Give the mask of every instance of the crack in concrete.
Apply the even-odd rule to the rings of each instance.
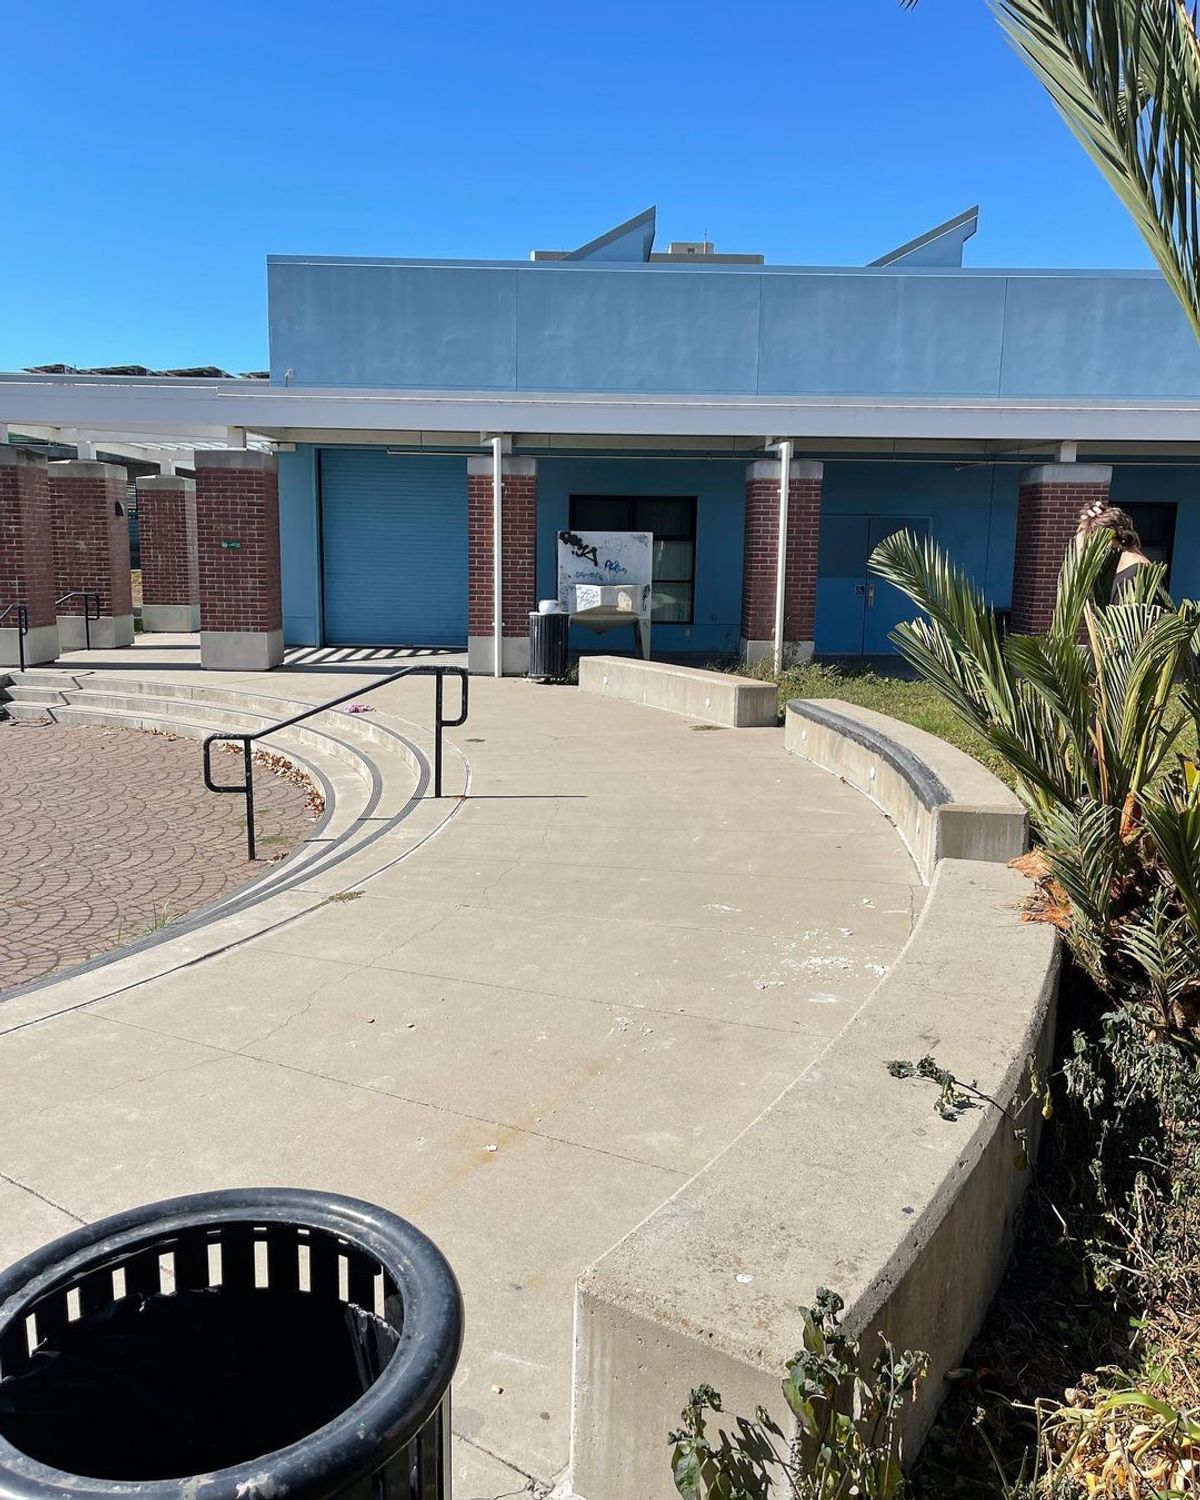
[[[89,1221],[77,1215],[60,1203],[27,1184],[1,1171],[0,1180],[53,1208],[81,1226],[85,1226]]]
[[[495,1496],[486,1497],[486,1500],[509,1500],[512,1496],[529,1495],[535,1500],[547,1500],[551,1493],[553,1485],[529,1473],[476,1440],[457,1432],[452,1432],[454,1441],[476,1450],[521,1477],[524,1482],[520,1489],[502,1491]],[[484,1496],[477,1500],[485,1500]]]

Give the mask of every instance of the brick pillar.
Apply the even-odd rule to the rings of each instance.
[[[59,649],[55,601],[53,542],[46,459],[40,455],[0,442],[0,614],[10,605],[23,604],[28,612],[28,632],[24,642],[26,664],[33,665],[56,659]],[[0,666],[16,665],[20,658],[15,608],[0,624]]]
[[[536,606],[536,533],[537,491],[536,460],[532,458],[504,458],[502,474],[502,671],[508,676],[528,673],[528,615]],[[489,456],[468,457],[469,609],[468,665],[471,672],[490,673],[494,671],[493,514],[492,461]]]
[[[741,641],[742,658],[749,663],[773,658],[774,646],[780,481],[779,461],[756,461],[746,471]],[[823,463],[793,459],[790,472],[785,570],[784,659],[787,663],[809,660],[813,654],[818,550]]]
[[[1034,466],[1023,471],[1020,479],[1010,624],[1013,633],[1028,634],[1042,633],[1048,628],[1053,614],[1058,576],[1066,550],[1077,530],[1079,514],[1084,507],[1100,500],[1107,505],[1112,472],[1109,466],[1069,463]]]
[[[128,518],[126,504],[126,471],[120,466],[85,459],[51,463],[47,468],[53,540],[55,588],[57,597],[87,591],[97,597],[87,601],[77,596],[58,606],[57,620],[61,651],[83,650],[88,639],[95,650],[130,646],[134,640]],[[85,630],[85,608],[97,610],[100,618],[90,620]]]
[[[142,581],[142,622],[145,632],[196,632],[200,627],[199,586],[195,482],[179,476],[150,476],[136,480]]]
[[[195,486],[202,667],[215,670],[266,670],[281,664],[283,655],[277,465],[274,455],[252,450],[198,451],[195,456]]]

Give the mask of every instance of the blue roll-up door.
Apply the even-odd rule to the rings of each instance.
[[[467,487],[465,458],[389,454],[371,449],[328,449],[321,454],[321,487],[325,640],[332,644],[466,646],[468,617]]]

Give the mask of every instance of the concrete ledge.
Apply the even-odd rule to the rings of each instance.
[[[748,639],[742,636],[739,643],[739,650],[742,661],[750,666],[765,662],[774,662],[774,641],[770,639],[762,640]],[[810,640],[785,640],[783,650],[783,661],[785,666],[810,663],[814,654],[814,642]]]
[[[127,472],[122,466],[112,463],[93,460],[74,459],[53,461],[48,465],[48,475],[53,479],[94,480],[115,480],[124,485],[127,479]]]
[[[887,1061],[929,1053],[1008,1107],[1022,1094],[1027,1057],[1049,1052],[1057,978],[1056,939],[1051,928],[1019,922],[1015,909],[1028,886],[1017,873],[999,864],[947,861],[940,865],[920,922],[892,972],[822,1056],[738,1139],[582,1276],[577,1286],[571,1488],[583,1500],[675,1500],[665,1440],[691,1387],[709,1381],[723,1393],[729,1428],[762,1404],[790,1434],[790,1418],[778,1387],[785,1363],[802,1343],[799,1309],[824,1284],[845,1296],[845,1324],[873,1355],[876,1329],[931,1356],[931,1372],[909,1417],[904,1439],[910,1457],[944,1395],[943,1381],[979,1327],[1004,1268],[1028,1174],[1019,1169],[1010,1128],[997,1109],[973,1109],[952,1124],[935,1116],[931,1087],[888,1078]]]
[[[6,442],[0,442],[0,467],[32,467],[44,469],[47,467],[47,459],[43,453],[16,446]]]
[[[136,492],[140,495],[144,493],[154,494],[167,493],[188,495],[195,492],[195,480],[183,476],[165,475],[139,476],[135,482]]]
[[[201,631],[201,665],[204,670],[263,671],[272,669],[282,664],[284,653],[282,629],[268,631]]]
[[[1062,485],[1075,486],[1079,485],[1100,486],[1111,484],[1112,466],[1106,465],[1075,463],[1052,463],[1031,466],[1021,472],[1019,482],[1021,487],[1033,486]]]
[[[118,649],[132,645],[135,634],[133,615],[102,616],[89,620],[86,631],[83,614],[60,615],[56,618],[60,654],[86,650],[90,640],[91,649],[103,650]]]
[[[144,603],[141,607],[141,618],[144,631],[148,633],[196,633],[200,626],[200,610],[198,604]]]
[[[528,635],[503,637],[501,654],[502,676],[523,676],[528,674],[530,658]],[[494,674],[494,641],[492,635],[468,637],[468,671],[474,674]]]
[[[579,658],[579,688],[585,691],[666,710],[727,727],[764,727],[778,724],[776,686],[727,673],[613,656],[584,656]]]
[[[194,469],[219,469],[271,472],[277,471],[277,460],[275,454],[252,449],[205,450],[196,449],[193,464]]]
[[[830,771],[865,794],[891,818],[910,849],[924,880],[929,883],[940,858],[953,858],[1005,863],[1023,853],[1027,845],[1027,817],[1017,797],[978,761],[933,735],[876,712],[832,700],[791,700],[785,714],[785,744],[790,751]]]
[[[54,661],[59,653],[59,638],[57,625],[31,627],[25,638],[24,651],[26,665],[31,666]],[[20,661],[20,646],[18,631],[14,628],[0,627],[0,666],[18,666]]]

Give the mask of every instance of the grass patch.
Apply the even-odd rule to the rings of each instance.
[[[782,721],[786,704],[792,698],[830,698],[883,713],[940,737],[979,761],[1011,788],[1017,783],[1006,761],[975,731],[961,721],[933,686],[906,675],[885,675],[866,668],[816,663],[794,666],[777,677],[768,661],[752,667],[738,666],[734,669],[738,674],[776,683],[779,694],[779,714]],[[1198,753],[1195,726],[1188,724],[1176,745],[1178,751],[1194,756]],[[1176,763],[1172,755],[1167,767]]]
[[[1014,780],[1003,759],[975,732],[960,721],[933,686],[908,677],[883,675],[872,670],[813,663],[788,668],[777,678],[769,662],[739,670],[739,674],[777,683],[781,721],[787,701],[794,698],[830,698],[883,713],[933,734],[962,749],[1011,786]]]

